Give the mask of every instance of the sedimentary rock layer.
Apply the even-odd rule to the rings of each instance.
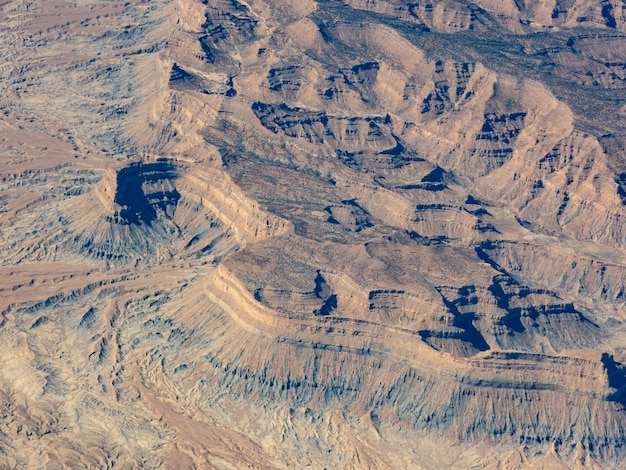
[[[441,468],[457,466],[619,468],[626,443],[624,307],[625,252],[624,15],[619,2],[366,1],[174,0],[159,2],[13,2],[0,4],[0,97],[0,342],[4,357],[0,372],[0,467],[241,468]]]

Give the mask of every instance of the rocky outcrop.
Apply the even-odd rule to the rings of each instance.
[[[537,0],[532,1],[512,0],[501,2],[494,0],[477,0],[472,2],[450,1],[432,3],[424,2],[407,3],[395,0],[378,0],[374,1],[350,0],[349,4],[354,7],[394,16],[404,21],[418,24],[426,28],[440,32],[453,33],[470,29],[477,29],[494,24],[516,33],[559,28],[570,28],[583,25],[588,27],[616,29],[624,31],[625,19],[622,5],[611,1],[598,2],[557,0],[548,4]]]
[[[396,150],[397,142],[384,124],[390,124],[388,119],[377,117],[356,118],[350,117],[348,118],[329,116],[323,111],[318,113],[297,108],[290,108],[284,105],[275,106],[258,102],[253,104],[252,110],[265,128],[274,133],[283,132],[288,136],[294,138],[302,138],[313,144],[329,146],[338,150],[376,150],[384,152],[401,152],[401,149]]]
[[[73,3],[5,2],[2,9],[1,92],[0,147],[0,345],[0,467],[125,467],[312,468],[592,467],[621,468],[626,443],[624,261],[626,188],[622,8],[617,2],[457,1],[249,1],[87,2]]]

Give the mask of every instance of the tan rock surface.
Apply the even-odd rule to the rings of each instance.
[[[626,442],[626,315],[624,285],[626,281],[626,128],[624,124],[626,44],[623,5],[614,1],[374,1],[174,0],[147,2],[0,1],[0,287],[0,468],[621,468]]]

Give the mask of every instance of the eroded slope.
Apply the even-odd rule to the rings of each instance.
[[[1,76],[4,80],[0,177],[1,342],[5,353],[0,375],[0,463],[5,466],[67,466],[239,468],[399,468],[492,465],[498,468],[569,465],[618,467],[625,447],[624,248],[623,76],[623,14],[610,2],[475,2],[321,1],[281,2],[270,0],[208,2],[183,0],[155,3],[67,2],[5,2]]]

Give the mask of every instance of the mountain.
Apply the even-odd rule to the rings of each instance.
[[[444,0],[430,3],[399,0],[198,0],[128,1],[0,0],[0,382],[0,468],[620,468],[626,446],[626,5],[616,0]]]

